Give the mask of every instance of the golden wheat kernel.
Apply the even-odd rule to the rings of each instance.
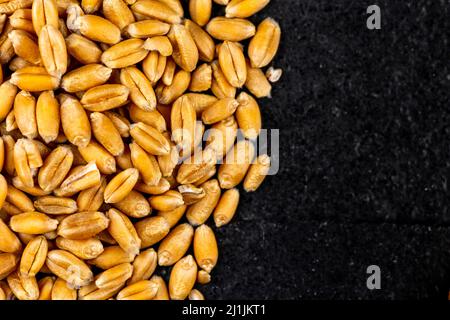
[[[207,173],[211,171],[211,168],[215,167],[217,160],[217,156],[215,150],[209,148],[193,156],[189,159],[185,160],[183,164],[179,167],[176,178],[177,182],[181,184],[195,184],[199,180],[204,177]]]
[[[190,299],[188,300],[205,300],[205,298],[202,293],[198,290],[197,289],[193,289],[189,294],[188,298]]]
[[[43,236],[37,236],[30,241],[25,248],[22,254],[20,265],[20,273],[29,276],[35,276],[41,269],[45,262],[48,250],[48,244],[47,239]]]
[[[174,76],[171,86],[167,86],[160,84],[156,89],[156,93],[158,100],[158,102],[164,105],[168,105],[173,103],[177,99],[188,89],[191,79],[191,74],[183,70],[179,70]]]
[[[4,279],[5,278],[11,273],[15,270],[17,265],[20,260],[19,259],[20,257],[14,254],[10,253],[0,253],[0,280]]]
[[[1,218],[0,220],[0,229],[2,236],[0,240],[0,250],[1,252],[12,253],[20,251],[23,248],[19,239],[5,223]]]
[[[195,226],[200,225],[206,222],[213,212],[220,198],[221,190],[218,182],[215,178],[206,182],[201,185],[206,194],[203,198],[194,204],[189,207],[186,213],[186,217],[190,224]]]
[[[32,21],[35,32],[39,34],[43,26],[47,25],[51,25],[57,28],[59,23],[58,20],[58,14],[57,1],[53,0],[34,0],[32,3]]]
[[[261,10],[269,4],[270,0],[231,0],[227,5],[225,12],[227,18],[234,18],[232,17],[241,18],[247,18],[252,16]]]
[[[61,114],[61,122],[64,133],[68,140],[73,144],[79,147],[86,147],[89,143],[91,139],[91,128],[89,120],[87,114],[85,110],[79,101],[75,98],[69,96],[62,101],[60,110]]]
[[[63,218],[63,219],[59,225],[57,232],[59,236],[72,240],[79,240],[88,239],[96,235],[107,228],[108,228],[110,221],[103,213],[99,212],[80,212]]]
[[[84,93],[80,101],[84,108],[90,111],[97,112],[101,112],[120,107],[128,102],[128,98],[130,91],[127,87],[121,84],[105,84],[90,89]]]
[[[128,279],[127,284],[130,285],[139,281],[144,280],[148,280],[152,275],[156,269],[157,265],[157,254],[153,248],[141,252],[136,258],[133,263],[133,269],[132,278]]]
[[[24,212],[32,211],[34,210],[33,203],[27,195],[23,192],[10,185],[8,185],[6,200],[5,205],[6,203],[10,206],[15,208],[15,212],[13,213],[7,213],[13,215]],[[6,249],[1,251],[6,251],[7,253]]]
[[[7,15],[3,13],[1,14],[0,15],[0,33],[2,33],[2,32],[7,20]]]
[[[170,275],[169,286],[170,298],[173,300],[183,300],[188,296],[195,284],[197,273],[197,265],[192,256],[188,255],[176,263],[172,270]]]
[[[100,183],[90,188],[81,191],[78,196],[76,202],[77,200],[78,211],[98,211],[103,204],[104,195],[104,191],[106,187],[106,178],[102,176]]]
[[[128,216],[134,218],[142,218],[147,216],[151,213],[151,209],[150,205],[144,196],[140,193],[134,190],[133,190],[121,201],[113,204],[113,206]]]
[[[84,36],[92,40],[107,44],[112,45],[119,43],[121,39],[120,29],[118,27],[108,20],[99,16],[91,15],[84,15],[76,18],[75,22],[75,28]]]
[[[131,158],[131,153],[129,148],[126,144],[124,147],[124,152],[118,156],[116,156],[116,161],[119,167],[123,170],[130,169],[128,168],[133,168],[133,164]]]
[[[77,300],[77,290],[71,286],[64,280],[60,278],[56,278],[58,279],[54,282],[51,293],[51,300]]]
[[[33,64],[32,64],[20,57],[16,56],[10,62],[8,66],[11,71],[14,72],[25,67],[33,66]]]
[[[17,9],[9,18],[10,24],[16,29],[18,29],[26,31],[32,34],[36,33],[35,32],[33,25],[31,15],[32,17],[32,10],[30,9]],[[4,25],[6,15],[0,15],[0,24]]]
[[[209,90],[211,88],[212,78],[212,70],[211,66],[205,63],[197,68],[192,74],[189,90],[193,92],[200,92]]]
[[[63,215],[75,213],[78,209],[76,201],[70,198],[50,196],[44,196],[38,198],[34,201],[34,205],[36,209],[47,214]]]
[[[171,43],[168,37],[164,36],[154,36],[156,37],[149,38],[145,41],[144,46],[145,49],[149,51],[157,51],[162,55],[167,57],[172,55],[173,51],[173,48]]]
[[[157,185],[162,176],[157,160],[154,155],[149,154],[135,142],[134,142],[129,145],[131,156],[131,160],[134,167],[139,170],[140,175],[144,183],[148,185]]]
[[[100,0],[81,0],[81,6],[84,12],[87,13],[93,13],[97,11],[101,7],[102,3],[102,1]]]
[[[68,60],[66,44],[63,36],[59,30],[55,27],[51,25],[45,25],[41,30],[39,34],[38,43],[39,47],[39,51],[42,58],[42,62],[45,68],[50,75],[60,78],[66,73],[68,65]]]
[[[16,96],[14,102],[14,107],[13,107],[15,119],[18,128],[22,134],[30,139],[36,138],[38,133],[37,129],[36,116],[36,99],[29,92],[25,91],[20,91]]]
[[[206,142],[206,148],[211,148],[216,151],[217,159],[220,160],[224,157],[233,146],[237,136],[238,132],[238,126],[233,115],[213,125],[210,130]]]
[[[265,154],[259,156],[255,160],[250,167],[243,184],[244,189],[248,192],[252,192],[257,190],[264,180],[270,171],[271,161],[269,156]]]
[[[184,15],[184,11],[182,3],[181,4],[180,0],[159,0],[159,1],[164,3],[169,7],[181,17],[185,16]]]
[[[63,182],[71,167],[73,163],[74,156],[72,151],[69,147],[65,146],[58,146],[48,155],[39,171],[38,178],[38,183],[41,188],[45,191],[52,191],[56,189]]]
[[[218,57],[220,66],[223,72],[229,83],[235,87],[240,88],[245,84],[247,77],[247,72],[246,63],[243,51],[239,45],[233,42],[225,41],[220,47]]]
[[[39,292],[39,296],[38,300],[51,300],[51,294],[54,283],[54,277],[50,276],[47,276],[38,281]]]
[[[0,171],[2,171],[3,170],[6,159],[6,148],[3,139],[0,138]],[[3,204],[1,201],[0,204]],[[1,205],[0,207],[1,209]]]
[[[152,196],[149,200],[151,207],[155,209],[155,210],[164,211],[168,211],[173,210],[183,205],[184,205],[184,203],[183,196],[178,192],[174,190],[170,190],[165,193],[161,195]]]
[[[176,64],[173,59],[174,58],[169,57],[166,61],[166,63],[164,71],[162,77],[162,83],[167,86],[169,86],[172,84],[176,69]]]
[[[108,231],[110,235],[114,238],[122,249],[130,254],[135,256],[139,254],[139,250],[141,246],[141,240],[138,235],[135,228],[130,220],[126,215],[119,211],[115,209],[111,209],[107,212],[107,216],[110,220],[110,223],[108,227]]]
[[[102,52],[95,42],[86,38],[78,34],[72,33],[67,37],[65,39],[66,45],[68,53],[77,60],[85,65],[99,63],[101,60],[101,56]]]
[[[150,82],[144,74],[144,73],[135,67],[128,67],[121,70],[120,77],[120,82],[127,87],[130,91],[130,98],[135,105],[140,108],[146,111],[152,111],[156,109],[156,103],[157,105],[156,97],[154,91]]]
[[[100,172],[107,175],[112,174],[116,172],[116,161],[114,157],[104,148],[96,142],[92,141],[85,147],[78,147],[79,152],[86,162],[95,162]]]
[[[198,25],[202,27],[206,25],[210,19],[212,10],[212,0],[190,0],[189,3],[189,11],[193,21],[195,21]]]
[[[61,87],[66,91],[70,93],[80,92],[85,91],[91,88],[102,85],[108,81],[112,73],[112,69],[111,69],[100,64],[88,64],[73,70],[64,75],[61,82]]]
[[[81,165],[73,168],[69,173],[58,189],[54,190],[55,196],[71,196],[79,192],[90,188],[97,185],[101,182],[101,177],[100,172],[94,162],[91,162],[85,165]]]
[[[5,178],[1,173],[0,175],[0,209],[2,208],[4,204],[7,197],[8,187],[8,186],[7,182]],[[4,147],[2,146],[4,145],[0,144],[1,147]],[[3,141],[2,139],[1,141]]]
[[[255,153],[255,149],[254,144],[247,140],[241,140],[235,144],[232,150],[230,150],[220,167],[218,173],[218,179],[220,183],[220,187],[224,189],[229,189],[233,188],[239,184],[244,178],[253,160]]]
[[[27,234],[33,234],[37,235],[56,230],[58,225],[58,221],[50,218],[46,215],[42,213],[34,212],[25,212],[11,217],[10,222],[11,229],[16,232],[19,232]]]
[[[182,194],[184,202],[187,205],[191,205],[197,202],[203,198],[204,198],[206,194],[204,190],[200,187],[200,188],[193,186],[195,185],[188,184],[186,185],[182,185],[178,186],[178,191]]]
[[[0,121],[3,121],[6,117],[10,111],[13,106],[14,101],[18,90],[16,86],[14,85],[9,81],[4,81],[0,86],[0,95],[2,98],[0,101]]]
[[[227,41],[232,41],[237,42],[245,40],[254,36],[256,31],[255,26],[248,20],[238,18],[234,18],[216,17],[211,20],[206,27],[206,31],[214,38],[218,40]]]
[[[136,22],[132,12],[125,2],[121,0],[103,0],[102,3],[104,16],[110,21],[114,23],[121,31],[130,24]]]
[[[195,93],[186,93],[188,94],[184,94],[189,97],[193,104],[197,114],[197,116],[201,115],[202,112],[207,108],[213,104],[219,100],[215,97],[215,96],[207,94]]]
[[[141,244],[141,248],[147,248],[157,243],[167,236],[170,230],[170,226],[165,218],[157,216],[155,217],[151,217],[140,220],[135,225],[136,230],[140,239],[142,240]]]
[[[183,25],[172,25],[171,29],[168,35],[173,47],[173,54],[172,56],[177,65],[178,65],[184,70],[188,72],[192,72],[196,67],[199,57],[198,49],[194,40],[191,34],[187,28]]]
[[[41,63],[41,58],[39,53],[39,49],[34,37],[29,33],[25,31],[21,30],[12,30],[8,35],[13,47],[16,54],[24,59],[33,65],[37,65]]]
[[[35,277],[24,275],[17,271],[8,276],[7,279],[8,284],[11,289],[16,297],[20,300],[37,300],[39,296],[39,288]]]
[[[114,300],[113,297],[123,288],[124,284],[120,284],[114,287],[105,289],[98,289],[94,282],[90,284],[81,288],[78,292],[79,300]]]
[[[5,25],[3,29],[3,33],[0,36],[0,63],[3,64],[7,64],[14,56],[15,55],[14,48],[11,41],[8,36],[9,32],[13,30],[13,26],[9,23],[9,19]]]
[[[124,284],[132,276],[133,270],[133,266],[129,263],[125,263],[116,266],[99,274],[96,278],[95,283],[98,288],[103,289],[115,288],[119,285]]]
[[[18,177],[25,186],[30,187],[34,187],[34,178],[37,172],[37,169],[42,166],[43,162],[37,146],[30,140],[22,138],[17,141],[14,147],[14,160],[16,172]]]
[[[60,108],[59,103],[55,97],[53,91],[43,91],[39,96],[37,100],[36,107],[36,117],[38,133],[46,144],[57,139],[59,133],[60,125]]]
[[[203,285],[209,283],[211,280],[211,275],[207,272],[204,270],[199,270],[197,276],[197,281],[198,283]]]
[[[131,125],[130,133],[136,143],[143,149],[147,152],[152,155],[165,155],[169,153],[171,149],[170,144],[167,138],[161,133],[156,129],[152,127],[141,122]]]
[[[141,280],[122,289],[117,295],[117,300],[152,300],[157,293],[158,289],[158,284],[150,280]]]
[[[163,239],[158,248],[158,264],[161,266],[170,266],[174,264],[183,257],[189,248],[191,244],[194,234],[194,230],[192,226],[187,223],[185,223],[177,226]]]
[[[158,131],[163,132],[167,131],[167,127],[166,122],[164,118],[161,113],[157,110],[150,111],[146,111],[138,107],[134,104],[131,104],[129,108],[129,114],[132,121],[136,123],[141,122],[157,129]]]
[[[128,39],[118,43],[104,51],[101,57],[101,60],[107,67],[115,69],[128,67],[136,64],[143,60],[148,54],[148,50],[144,46],[144,41],[141,39]]]
[[[107,113],[93,112],[90,116],[92,131],[95,137],[100,144],[110,153],[114,156],[120,156],[124,151],[124,144],[120,133],[111,118],[117,119],[114,113],[113,115]]]
[[[224,192],[217,205],[215,209],[213,214],[214,220],[216,227],[221,227],[227,224],[231,221],[235,214],[238,206],[240,196],[239,191],[235,188],[233,188]]]
[[[213,124],[226,119],[234,114],[236,110],[239,105],[238,101],[233,98],[225,98],[218,101],[211,106],[206,109],[202,114],[202,119],[205,124]]]
[[[172,107],[171,114],[171,122],[172,140],[178,144],[179,148],[186,149],[192,148],[194,142],[194,138],[196,125],[196,113],[195,108],[189,97],[185,96],[182,96],[176,100]]]
[[[143,60],[142,67],[144,73],[150,81],[153,86],[160,80],[164,73],[166,65],[168,58],[162,55],[157,51],[152,51],[148,53],[147,57]]]
[[[122,263],[130,263],[134,261],[135,256],[131,254],[126,252],[121,248],[117,245],[105,247],[103,252],[97,257],[95,259],[89,260],[89,264],[91,264],[103,270],[106,270],[111,268]]]
[[[106,203],[113,203],[118,202],[122,200],[130,193],[137,181],[139,177],[139,172],[136,168],[131,168],[123,171],[116,175],[108,184],[105,189],[104,198]]]
[[[126,34],[133,38],[147,38],[166,35],[170,29],[170,24],[165,23],[158,20],[148,19],[146,20],[140,21],[130,24],[124,29]]]
[[[252,140],[256,139],[260,133],[262,124],[260,108],[256,100],[248,94],[243,92],[238,96],[237,100],[239,104],[235,114],[238,125],[243,134],[246,139]]]
[[[137,0],[131,7],[132,11],[135,13],[141,14],[148,18],[152,19],[156,19],[170,24],[177,24],[181,23],[182,17],[168,5],[162,1],[150,0]]]
[[[63,250],[53,250],[48,252],[46,264],[51,271],[57,276],[63,279],[68,282],[71,286],[77,288],[89,284],[93,279],[93,274],[89,267],[81,260],[74,255],[67,251]]]
[[[250,59],[252,66],[255,67],[262,68],[270,64],[276,54],[278,50],[281,36],[281,32],[279,24],[271,18],[266,18],[258,27],[255,35],[250,42],[248,49],[248,55]]]
[[[271,97],[271,92],[272,88],[271,84],[266,76],[263,71],[259,68],[253,68],[247,59],[247,79],[245,83],[245,87],[257,98]]]
[[[215,96],[219,99],[230,98],[234,98],[236,94],[236,88],[231,85],[228,81],[220,66],[218,61],[215,61],[211,64],[213,72],[213,77],[211,86],[211,90]]]
[[[172,176],[179,162],[179,151],[177,146],[170,138],[169,134],[166,131],[164,134],[169,141],[171,146],[171,151],[166,155],[158,156],[157,159],[160,170],[163,177],[168,177]]]
[[[138,182],[135,186],[135,189],[140,192],[148,194],[155,195],[162,194],[169,190],[171,186],[168,180],[164,178],[161,178],[158,184],[153,186],[148,185],[142,182]]]

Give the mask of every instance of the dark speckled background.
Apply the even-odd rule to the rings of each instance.
[[[213,282],[202,289],[208,299],[379,299],[434,298],[446,299],[450,282],[450,198],[448,182],[450,174],[449,34],[450,1],[446,0],[385,1],[273,0],[267,9],[258,15],[256,22],[270,15],[280,22],[284,32],[281,48],[273,65],[285,69],[282,81],[274,86],[273,98],[260,101],[266,128],[281,128],[280,159],[281,170],[278,175],[269,178],[255,194],[243,194],[237,217],[230,225],[217,231],[220,248],[220,261],[213,273]],[[382,30],[370,32],[366,27],[366,7],[375,3],[382,8]],[[372,264],[380,265],[382,274],[382,290],[370,291],[366,288],[366,267]]]

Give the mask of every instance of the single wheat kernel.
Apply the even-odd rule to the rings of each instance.
[[[197,289],[193,289],[189,294],[188,298],[190,299],[188,300],[205,300],[205,298],[202,293],[198,290]]]
[[[224,192],[219,201],[215,209],[213,214],[214,220],[216,227],[221,227],[227,224],[231,221],[235,214],[238,206],[240,196],[238,189],[234,188]]]
[[[275,83],[277,82],[281,79],[283,72],[284,71],[280,68],[276,69],[273,67],[269,67],[266,72],[266,74],[265,74],[267,78],[271,83]]]
[[[210,273],[217,263],[218,257],[218,250],[216,238],[212,229],[204,224],[196,228],[193,241],[194,255],[198,265],[201,268],[207,272]]]
[[[77,300],[77,290],[69,285],[64,279],[60,278],[58,278],[54,283],[51,292],[51,300]]]
[[[197,265],[192,256],[189,255],[177,262],[173,268],[170,275],[169,286],[170,299],[174,300],[184,300],[188,296],[192,289],[195,284],[197,273]]]
[[[203,285],[209,283],[211,280],[211,275],[207,272],[204,270],[199,270],[197,276],[197,281],[198,283]]]

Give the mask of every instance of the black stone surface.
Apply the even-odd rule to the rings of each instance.
[[[270,15],[280,22],[283,32],[282,44],[274,65],[284,69],[283,79],[273,87],[273,98],[261,101],[265,128],[281,128],[280,159],[281,168],[279,174],[269,178],[255,194],[243,194],[237,217],[231,224],[217,231],[220,248],[220,261],[212,276],[212,283],[201,289],[208,299],[446,299],[450,281],[450,208],[448,180],[450,175],[449,48],[449,16],[450,4],[448,0],[424,1],[274,0],[255,20],[255,23]],[[373,31],[366,29],[366,7],[377,3],[382,9],[382,30]],[[366,287],[366,267],[373,264],[379,265],[382,273],[382,290],[369,291]]]

